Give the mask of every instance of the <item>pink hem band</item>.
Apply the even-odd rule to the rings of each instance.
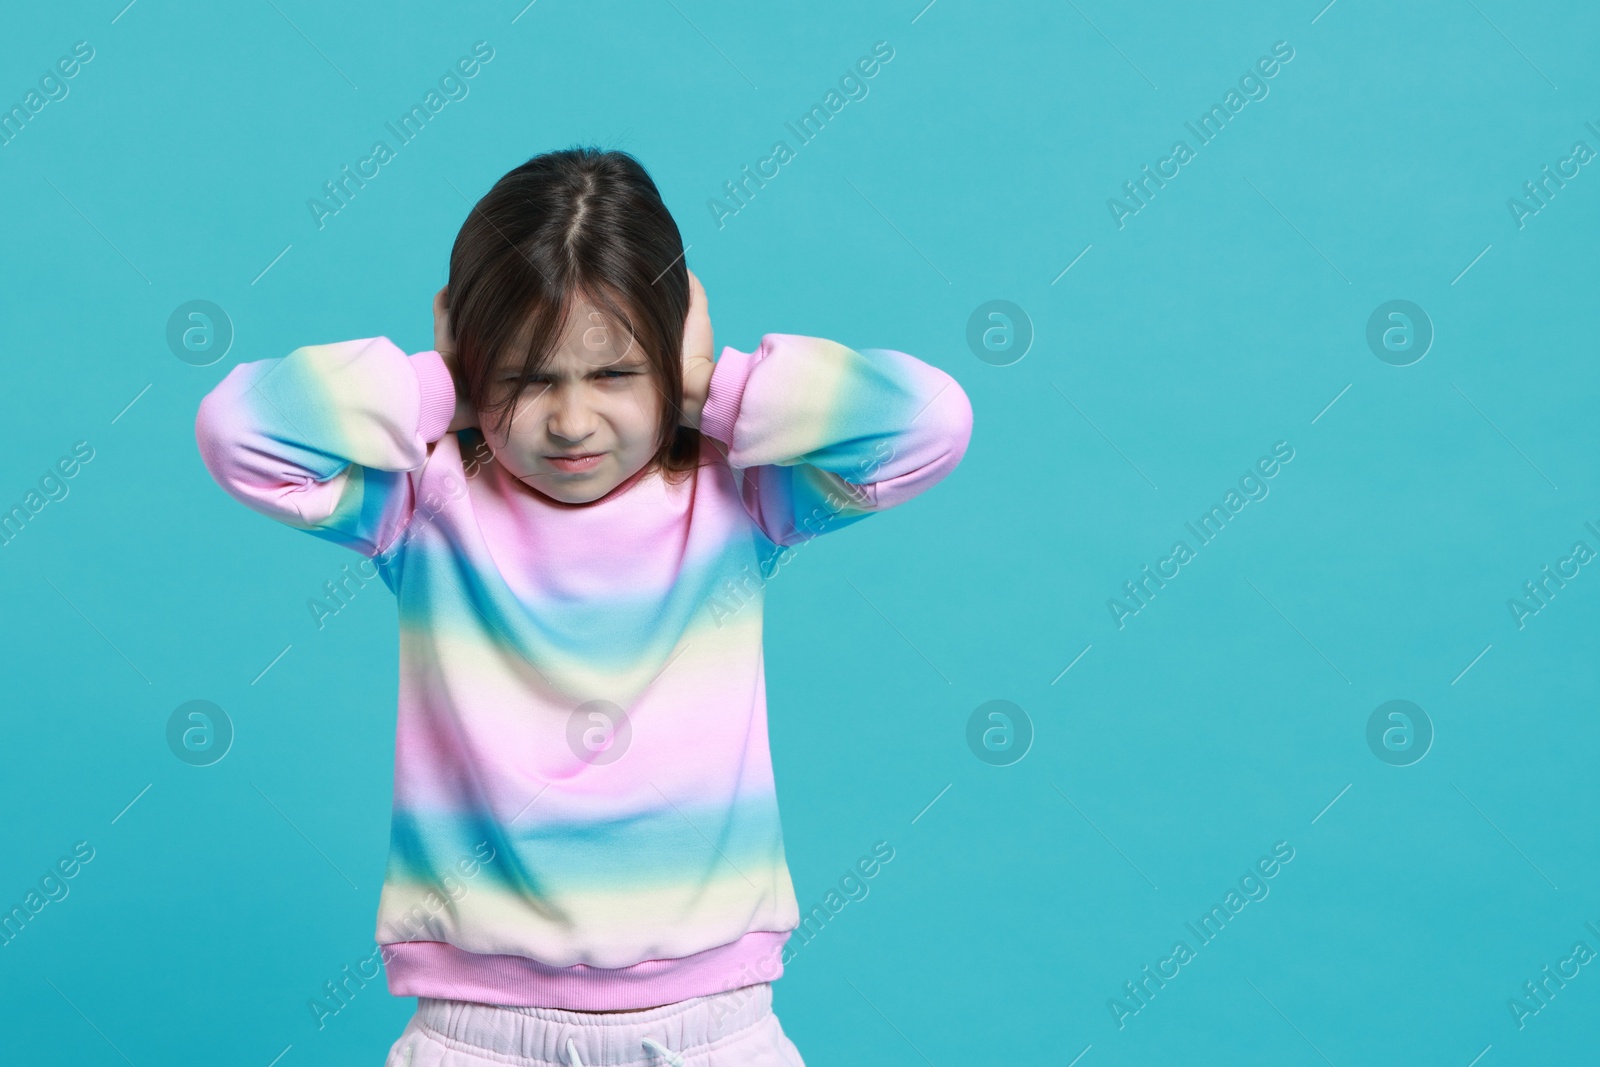
[[[410,356],[409,361],[418,376],[421,397],[418,432],[424,442],[431,443],[443,438],[453,420],[456,404],[456,388],[448,368],[436,351],[428,350]]]
[[[518,955],[472,953],[444,942],[412,941],[384,944],[388,986],[392,995],[467,1001],[514,1007],[545,1007],[585,1011],[611,1011],[656,1007],[779,978],[783,971],[782,950],[789,937],[789,931],[752,931],[734,942],[677,959],[647,960],[628,967],[610,969],[587,966],[555,967]]]
[[[724,348],[714,367],[700,419],[700,429],[702,433],[726,444],[731,444],[733,426],[738,413],[747,379],[757,359],[756,354],[742,352],[729,346]]]

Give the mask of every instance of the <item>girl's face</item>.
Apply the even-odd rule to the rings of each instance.
[[[595,501],[642,469],[656,453],[660,398],[649,361],[635,339],[584,298],[577,299],[567,330],[544,370],[523,386],[504,428],[488,425],[495,418],[480,419],[481,429],[498,462],[522,482],[550,498],[578,505]],[[517,385],[518,367],[501,365],[495,372],[493,385],[498,397]]]

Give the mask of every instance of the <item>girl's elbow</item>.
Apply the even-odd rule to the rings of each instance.
[[[924,417],[933,419],[934,435],[943,445],[944,455],[939,462],[946,473],[957,465],[964,456],[970,442],[974,418],[970,399],[957,381],[949,375],[944,375],[947,380],[946,384],[930,403]]]
[[[214,480],[226,488],[227,476],[227,457],[238,444],[229,433],[230,425],[237,426],[237,420],[229,417],[229,409],[225,402],[219,400],[220,385],[201,400],[195,418],[194,431],[197,448],[203,465]]]

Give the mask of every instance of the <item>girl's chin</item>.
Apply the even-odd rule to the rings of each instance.
[[[633,483],[644,470],[642,464],[639,469],[621,478],[606,474],[585,477],[540,475],[519,476],[516,481],[546,498],[560,503],[577,505],[593,503]]]
[[[566,504],[586,504],[598,501],[617,490],[632,484],[649,466],[649,456],[644,457],[631,469],[622,466],[615,452],[607,452],[597,464],[587,470],[570,473],[562,472],[536,460],[531,462],[520,471],[502,462],[502,468],[515,482],[549,500]]]
[[[600,499],[615,486],[610,481],[591,478],[553,477],[546,475],[537,475],[517,479],[525,486],[545,497],[560,503],[573,504],[585,504]]]

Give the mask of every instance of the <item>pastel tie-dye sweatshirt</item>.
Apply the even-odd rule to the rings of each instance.
[[[446,433],[456,405],[452,378],[436,351],[407,354],[383,337],[299,348],[285,357],[239,364],[200,402],[195,431],[205,467],[228,493],[258,512],[368,556],[399,603],[399,680],[391,845],[375,928],[393,994],[599,1011],[654,1006],[778,977],[798,909],[786,863],[768,744],[762,638],[763,587],[790,546],[902,503],[943,479],[965,454],[973,419],[967,395],[950,375],[907,354],[788,334],[766,334],[755,352],[722,349],[702,415],[702,466],[679,485],[649,472],[587,506],[553,502],[504,471],[475,430]]]

